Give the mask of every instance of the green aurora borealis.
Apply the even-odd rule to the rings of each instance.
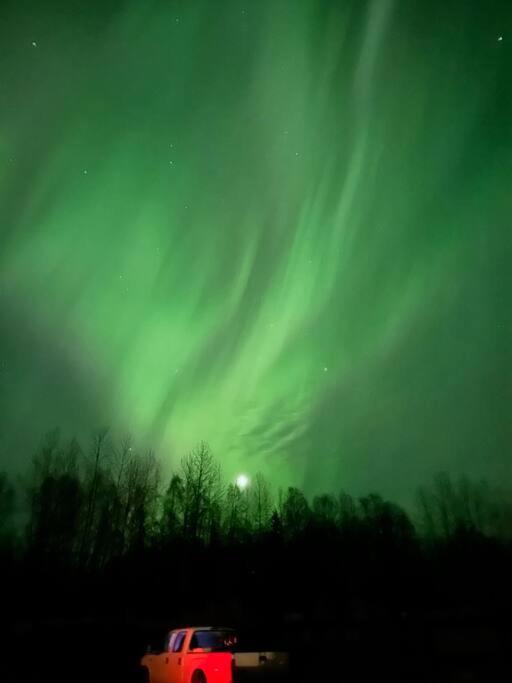
[[[98,425],[109,424],[116,433],[131,433],[140,444],[152,444],[160,457],[172,463],[202,438],[210,443],[227,476],[261,471],[277,484],[296,483],[311,491],[345,488],[356,492],[374,489],[400,497],[441,469],[498,479],[511,475],[511,381],[512,7],[509,2],[389,0],[261,0],[3,1],[0,12],[0,465],[16,469],[47,429],[59,424],[65,433],[87,434]]]

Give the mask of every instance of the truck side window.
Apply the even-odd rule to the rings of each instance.
[[[171,632],[168,636],[165,650],[168,651],[173,651],[173,648],[174,642],[176,638],[176,632]]]
[[[176,636],[172,645],[172,652],[181,652],[183,645],[186,633],[186,631],[181,631],[176,634]]]

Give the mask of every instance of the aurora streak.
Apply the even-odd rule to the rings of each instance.
[[[0,39],[0,432],[5,436],[0,457],[13,458],[13,449],[30,450],[45,430],[59,424],[65,432],[83,434],[104,423],[119,433],[130,433],[171,463],[201,439],[208,440],[228,476],[261,471],[277,484],[296,483],[309,489],[382,490],[399,496],[441,468],[491,478],[511,475],[511,313],[512,9],[505,3],[293,0],[153,2],[49,2],[2,2]]]

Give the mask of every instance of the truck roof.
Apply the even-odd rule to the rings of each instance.
[[[232,627],[218,626],[187,626],[183,627],[180,627],[172,629],[173,631],[190,630],[196,630],[207,631],[214,630],[231,631],[236,630]]]

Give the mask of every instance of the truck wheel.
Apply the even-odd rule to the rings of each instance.
[[[205,674],[200,670],[198,670],[194,672],[194,673],[191,680],[191,683],[207,683],[207,680]]]

